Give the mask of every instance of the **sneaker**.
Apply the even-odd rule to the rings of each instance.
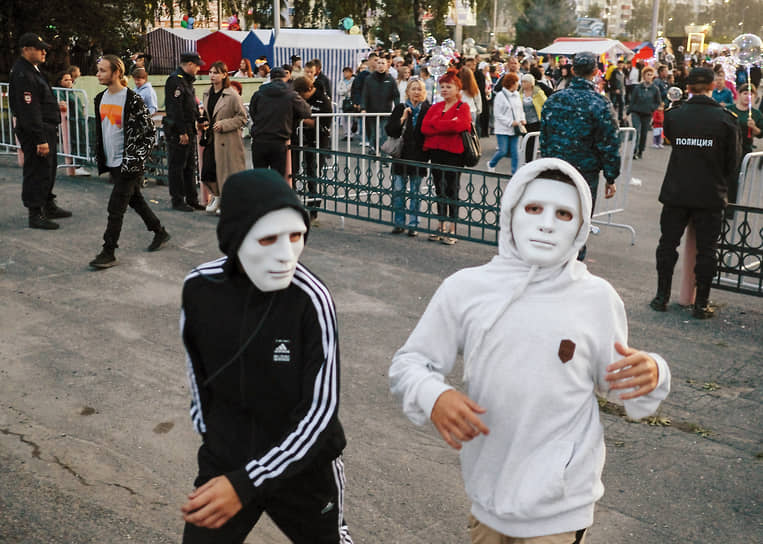
[[[429,241],[436,242],[441,240],[442,239],[442,235],[441,231],[436,232],[438,233],[431,233],[428,238]]]
[[[51,200],[45,207],[44,212],[45,217],[52,219],[65,218],[72,217],[72,212],[61,208],[56,204],[55,200]]]
[[[494,166],[492,166],[488,165],[487,168],[488,172],[493,173],[496,171]]]
[[[694,304],[692,314],[694,318],[699,319],[708,319],[714,317],[716,308],[709,300],[706,304],[696,303]]]
[[[442,244],[449,245],[453,245],[456,243],[456,239],[452,237],[448,236],[443,236],[441,240],[440,240]]]
[[[91,175],[90,171],[83,167],[79,167],[75,169],[74,175],[77,176],[91,176]]]
[[[310,221],[310,225],[312,228],[316,228],[320,227],[320,223],[318,219],[316,218],[311,218]]]
[[[188,212],[193,212],[194,208],[184,202],[180,202],[178,203],[173,203],[172,205],[172,209],[177,211]]]
[[[411,237],[415,237],[418,235],[417,231],[412,228],[409,228],[407,232],[407,236]]]
[[[113,251],[110,251],[104,248],[89,264],[90,267],[97,269],[103,269],[112,267],[116,265],[117,261],[114,255]]]
[[[163,227],[158,231],[156,231],[153,239],[150,245],[148,246],[147,251],[152,252],[157,251],[163,247],[171,238],[171,237]]]
[[[214,214],[219,209],[220,203],[221,200],[219,196],[213,196],[212,200],[208,204],[205,209],[206,213],[210,214]]]
[[[402,234],[405,230],[404,228],[399,226],[396,226],[392,229],[391,234],[396,235]]]
[[[654,311],[663,312],[667,312],[667,307],[668,299],[662,296],[658,295],[652,299],[649,305]]]

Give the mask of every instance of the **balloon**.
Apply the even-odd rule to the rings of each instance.
[[[183,21],[187,21],[189,17],[187,14],[185,14],[182,19]]]
[[[663,50],[666,46],[666,42],[664,38],[660,37],[659,39],[658,37],[655,43],[655,53],[657,53]]]
[[[193,25],[195,21],[195,18],[193,17],[189,17],[187,21],[188,22],[188,26],[189,28],[193,28]]]
[[[742,34],[732,41],[734,48],[733,54],[737,62],[744,65],[752,64],[760,57],[763,44],[760,37],[752,34]]]
[[[473,38],[469,37],[464,40],[463,44],[465,47],[470,49],[474,47],[475,43],[475,41]]]
[[[441,54],[447,58],[451,60],[454,56],[454,50],[449,47],[445,45],[444,45],[440,47],[441,51]]]
[[[681,99],[683,95],[682,90],[678,87],[673,86],[669,88],[667,92],[667,96],[670,101],[673,102],[677,101]]]
[[[181,20],[181,27],[183,28],[187,28],[188,26],[188,22],[185,20]]]
[[[674,55],[669,53],[665,55],[665,61],[671,64],[674,63],[675,59]]]
[[[454,40],[449,38],[450,39],[447,39],[443,40],[442,45],[452,50],[456,49],[456,45]]]
[[[354,35],[358,35],[361,33],[360,28],[356,25],[354,25],[350,28],[349,33],[349,34]]]
[[[345,17],[342,21],[343,28],[346,30],[350,30],[354,25],[354,23],[353,19],[349,17]]]
[[[396,33],[391,33],[388,38],[391,43],[394,44],[400,41],[400,38],[398,34]]]
[[[443,48],[444,47],[435,45],[435,46],[431,48],[431,55],[434,56],[443,55]]]
[[[424,40],[423,42],[423,46],[425,53],[429,54],[432,49],[437,45],[437,40],[432,36],[427,36]]]
[[[431,75],[437,79],[443,75],[444,75],[448,68],[449,62],[447,58],[441,54],[436,54],[438,55],[433,55],[429,62],[429,71]]]

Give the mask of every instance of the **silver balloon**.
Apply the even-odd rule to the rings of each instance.
[[[669,53],[665,55],[665,61],[671,64],[674,63],[675,59],[675,55]]]
[[[436,45],[430,49],[432,50],[430,51],[432,56],[436,56],[443,55],[443,47],[441,46]]]
[[[398,34],[396,33],[391,33],[388,37],[389,40],[393,45],[401,40]]]
[[[470,48],[474,47],[475,43],[475,41],[473,38],[469,37],[470,38],[466,38],[463,42],[463,44],[466,48]]]
[[[449,38],[450,39],[447,39],[443,40],[442,45],[443,46],[448,48],[452,50],[456,48],[456,44],[454,40]]]
[[[674,87],[669,88],[667,92],[667,97],[671,102],[675,102],[681,99],[683,95],[682,90],[678,87]]]
[[[428,36],[424,39],[423,44],[423,46],[425,53],[429,53],[437,44],[437,40],[432,36]]]
[[[763,43],[760,37],[752,34],[744,34],[739,36],[732,41],[735,50],[733,54],[737,62],[740,64],[746,65],[754,63],[761,55],[761,51],[763,47]]]
[[[435,79],[439,79],[443,75],[445,74],[449,65],[449,61],[443,54],[439,54],[432,57],[429,62],[429,72]]]
[[[441,54],[447,58],[451,59],[454,58],[455,54],[454,55],[454,50],[449,47],[445,45],[444,45],[442,46],[441,47]]]

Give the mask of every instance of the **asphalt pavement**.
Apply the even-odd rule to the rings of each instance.
[[[187,272],[194,266],[218,257],[214,217],[171,211],[167,188],[151,184],[144,192],[173,238],[167,247],[154,254],[144,251],[152,239],[135,213],[128,210],[117,256],[121,264],[106,271],[91,271],[87,265],[100,249],[110,186],[105,178],[58,178],[59,205],[75,212],[57,231],[29,230],[20,200],[21,171],[12,155],[0,155],[0,360],[0,543],[179,543],[183,525],[179,509],[194,480],[199,439],[190,424],[184,354],[178,333],[180,288]],[[648,422],[628,422],[614,405],[605,406],[602,415],[606,438],[605,492],[588,537],[588,544],[761,542],[761,364],[763,323],[760,298],[720,291],[711,294],[720,307],[717,319],[693,320],[690,310],[672,302],[667,313],[655,313],[647,307],[655,289],[654,252],[659,234],[657,194],[670,150],[649,149],[633,170],[642,185],[630,187],[627,210],[618,219],[636,228],[636,245],[625,230],[606,228],[589,240],[587,266],[616,286],[628,309],[631,346],[663,354],[673,371],[672,391],[657,416]],[[487,262],[497,248],[461,241],[452,247],[430,243],[423,237],[392,236],[387,226],[321,214],[321,226],[312,231],[302,259],[332,290],[338,309],[342,374],[341,418],[346,431],[346,518],[356,543],[467,543],[467,503],[456,455],[429,425],[418,427],[409,422],[388,390],[387,371],[392,354],[403,344],[442,278],[461,268]],[[254,544],[287,542],[267,519],[246,540]]]

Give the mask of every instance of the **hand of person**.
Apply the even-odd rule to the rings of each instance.
[[[486,410],[461,392],[452,389],[446,391],[439,396],[434,404],[430,418],[440,434],[447,443],[456,450],[461,450],[461,442],[469,441],[480,434],[489,434],[489,430],[475,414],[484,414]]]
[[[621,400],[633,399],[648,394],[654,390],[658,384],[659,372],[656,362],[647,353],[626,347],[616,341],[615,349],[623,358],[609,365],[605,377],[606,381],[609,382],[610,390],[617,389],[636,389],[630,392],[620,395]]]
[[[220,122],[218,121],[216,121],[213,126],[213,130],[216,132],[221,132],[222,130],[222,126]]]
[[[315,120],[313,119],[305,119],[304,122],[304,126],[307,127],[315,127]]]
[[[519,121],[512,121],[511,126],[517,126],[519,125]]]
[[[49,145],[48,143],[44,143],[42,144],[38,144],[36,150],[38,156],[45,157],[49,154],[50,148],[49,150]]]
[[[60,111],[64,113],[67,112],[68,109],[67,104],[65,101],[59,101],[59,107]]]
[[[412,112],[411,108],[407,107],[409,108],[405,108],[401,117],[401,122],[404,122],[412,113]]]
[[[181,134],[179,137],[179,141],[180,145],[188,145],[189,141],[189,137],[188,134]]]
[[[188,501],[181,508],[184,521],[200,527],[216,529],[222,526],[242,508],[240,500],[228,478],[224,476],[219,476],[210,480],[188,495]]]
[[[609,184],[608,182],[605,186],[605,199],[608,199],[614,197],[617,189],[616,190],[616,185],[615,183]]]

